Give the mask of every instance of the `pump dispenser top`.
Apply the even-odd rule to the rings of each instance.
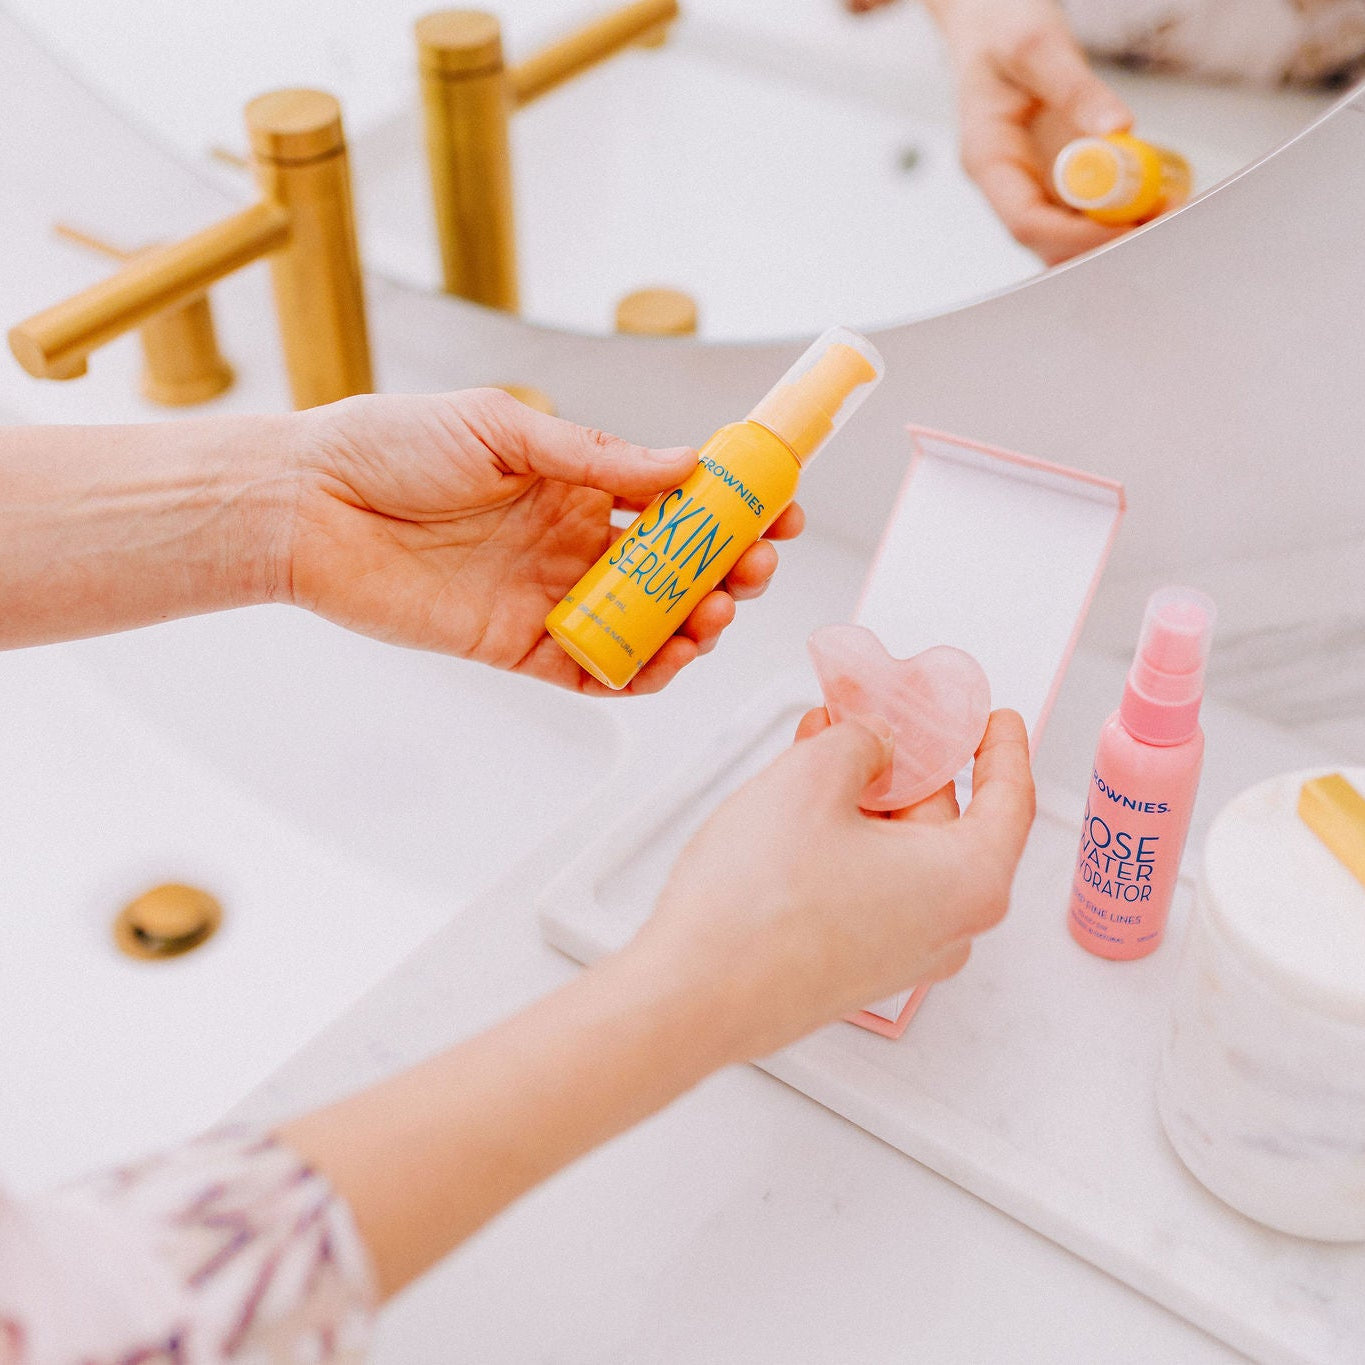
[[[1128,674],[1120,709],[1120,720],[1132,736],[1148,744],[1167,746],[1182,743],[1196,731],[1204,686],[1204,679],[1216,618],[1216,606],[1210,597],[1189,587],[1168,587],[1155,592],[1148,602],[1135,658]]]
[[[760,424],[786,444],[804,467],[872,392],[884,373],[884,363],[875,348],[865,339],[846,328],[836,326],[820,336],[748,415],[748,420]]]

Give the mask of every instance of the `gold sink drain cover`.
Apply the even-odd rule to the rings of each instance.
[[[113,931],[115,943],[124,954],[141,959],[162,959],[183,954],[197,947],[211,937],[221,923],[222,909],[216,898],[199,888],[177,883],[167,883],[151,889],[128,904],[115,919]]]

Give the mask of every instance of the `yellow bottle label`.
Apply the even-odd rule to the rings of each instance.
[[[722,581],[746,548],[761,536],[793,499],[801,467],[789,448],[762,425],[746,421],[723,428],[701,448],[697,470],[679,487],[656,498],[546,618],[547,632],[587,671],[611,688],[622,689],[682,624],[699,602]]]

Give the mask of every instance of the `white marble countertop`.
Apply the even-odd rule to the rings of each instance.
[[[1239,1354],[774,1079],[748,1066],[718,1074],[658,1116],[575,1165],[523,1200],[391,1305],[384,1315],[374,1359],[387,1365],[434,1365],[455,1356],[489,1362],[932,1360],[946,1362],[1225,1362]],[[575,836],[571,828],[448,925],[238,1109],[238,1115],[266,1121],[323,1102],[483,1028],[569,978],[577,969],[541,942],[531,907],[534,894]],[[1058,707],[1073,722],[1044,741],[1043,770],[1075,778],[1089,760],[1084,748],[1106,704],[1079,673]],[[688,710],[719,698],[770,627],[756,617],[728,658],[648,719],[651,733],[676,733]],[[787,591],[814,595],[840,572],[838,556],[812,547],[805,564],[788,574]]]
[[[719,1074],[658,1117],[586,1159],[520,1203],[393,1306],[385,1317],[375,1359],[407,1365],[445,1361],[866,1360],[1219,1362],[1237,1358],[1227,1348],[773,1079],[747,1067]],[[257,1092],[242,1109],[262,1117],[290,1111],[355,1087],[492,1022],[567,978],[575,969],[541,942],[530,908],[531,891],[560,854],[562,834],[472,904]],[[70,176],[62,157],[34,158],[35,131],[19,137],[17,115],[0,141],[11,188],[2,211],[13,258],[32,266],[0,277],[0,302],[11,319],[102,272],[46,238],[46,224],[63,213],[115,235],[140,223],[149,195],[168,224],[192,226],[222,205],[220,192],[146,147],[111,114],[102,132],[105,181]],[[726,703],[772,648],[789,645],[795,625],[782,604],[801,597],[804,612],[842,615],[857,567],[836,548],[813,540],[728,646],[669,695],[629,709],[629,728],[636,737],[665,735],[676,751],[688,712]],[[0,402],[15,418],[65,420],[153,416],[130,392],[134,350],[126,341],[102,354],[79,386],[33,386],[7,364],[0,369]],[[275,347],[263,280],[256,269],[220,288],[228,347],[263,355]],[[56,73],[0,41],[0,89],[20,101],[25,83],[47,86]],[[258,364],[221,407],[279,407],[283,392],[276,365]],[[1044,761],[1066,772],[1089,759],[1074,741],[1054,735]],[[75,156],[92,141],[70,127],[49,127],[40,138]],[[1091,734],[1108,698],[1078,706],[1075,734]],[[137,206],[116,185],[139,168]],[[219,125],[205,123],[192,136],[213,136]]]

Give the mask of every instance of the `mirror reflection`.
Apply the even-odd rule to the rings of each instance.
[[[516,289],[483,297],[538,323],[587,334],[613,331],[623,298],[660,285],[676,292],[657,325],[676,334],[692,314],[704,339],[747,340],[810,333],[836,317],[873,327],[948,310],[1110,240],[1124,231],[1062,204],[1052,183],[1054,157],[1077,136],[1126,133],[1185,158],[1195,194],[1238,170],[1306,125],[1359,63],[1365,36],[1350,0],[1261,0],[1255,22],[1232,0],[1188,0],[1159,8],[1142,0],[927,0],[808,0],[776,6],[756,0],[685,0],[678,20],[617,30],[605,49],[537,84],[527,60],[615,12],[600,0],[507,0],[495,17],[509,86],[510,201],[504,206]],[[90,7],[78,0],[16,0],[13,9],[68,66],[207,172],[248,193],[247,176],[210,151],[240,152],[242,100],[273,85],[314,84],[337,92],[347,113],[365,264],[392,279],[434,291],[452,283],[438,241],[427,147],[433,112],[423,96],[414,23],[429,5],[387,0],[318,21],[316,7],[298,0],[190,7]],[[1071,172],[1111,199],[1141,167],[1094,152]],[[498,214],[479,192],[461,210],[467,219]]]

